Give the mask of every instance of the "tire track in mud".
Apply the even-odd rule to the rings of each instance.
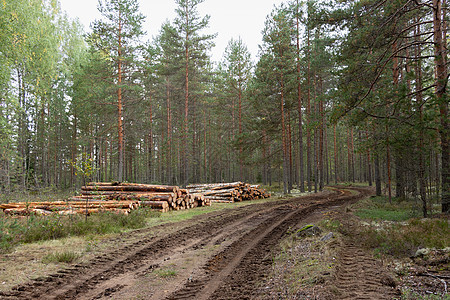
[[[187,244],[189,240],[196,239],[203,236],[204,239],[209,239],[210,235],[216,230],[220,231],[223,226],[249,216],[248,208],[236,214],[227,214],[223,212],[200,221],[192,227],[188,225],[175,232],[160,238],[152,237],[143,239],[109,253],[99,256],[87,264],[80,264],[68,269],[62,270],[56,273],[43,278],[39,278],[29,284],[15,287],[11,293],[6,293],[0,294],[0,299],[77,299],[88,290],[120,274],[138,269],[144,260],[155,258],[165,255],[165,250]]]
[[[211,258],[203,268],[203,274],[190,279],[167,299],[206,299],[210,296],[220,299],[247,299],[251,294],[253,282],[260,278],[271,261],[270,252],[289,227],[294,226],[304,215],[321,208],[360,198],[368,191],[363,189],[357,196],[338,190],[331,192],[318,194],[294,199],[255,204],[235,209],[228,209],[200,216],[191,222],[182,222],[180,229],[157,237],[145,237],[135,242],[99,256],[87,264],[79,264],[51,275],[14,288],[12,292],[0,294],[0,299],[102,299],[110,297],[116,293],[125,289],[124,285],[115,282],[123,276],[139,277],[158,266],[155,262],[163,259],[168,250],[181,252],[198,249],[208,244],[219,244],[229,236],[239,235],[236,240]],[[140,235],[153,232],[155,228],[137,230]],[[180,223],[159,225],[160,229],[175,227]],[[238,231],[239,225],[245,224],[250,230]],[[120,239],[116,240],[120,246]]]
[[[383,281],[386,277],[384,269],[382,265],[370,256],[363,250],[350,241],[346,241],[342,251],[339,255],[339,262],[337,267],[336,280],[335,286],[337,287],[338,293],[340,295],[339,299],[351,300],[356,299],[393,299],[395,294],[392,288],[383,283]]]
[[[272,262],[271,252],[289,228],[294,227],[304,218],[314,211],[336,205],[358,200],[369,194],[368,190],[353,188],[359,195],[353,195],[347,191],[342,191],[317,203],[310,203],[296,208],[287,206],[276,208],[277,214],[273,217],[268,219],[262,224],[212,258],[205,267],[205,275],[187,282],[184,287],[166,298],[170,300],[187,299],[252,299],[258,296],[257,284],[265,275],[271,266]]]

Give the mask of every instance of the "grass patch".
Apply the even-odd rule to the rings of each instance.
[[[175,277],[177,275],[177,271],[173,269],[169,268],[165,268],[167,269],[163,269],[155,270],[154,273],[158,276],[162,278],[168,278]]]
[[[59,190],[55,188],[50,187],[44,188],[37,190],[33,190],[19,191],[8,193],[0,193],[0,203],[21,202],[46,202],[59,201],[62,199],[67,199],[73,196],[74,190],[69,189],[65,190]]]
[[[318,226],[321,228],[322,228],[327,231],[336,232],[343,227],[340,221],[332,218],[325,218],[319,222]]]
[[[411,218],[412,217],[412,213],[408,211],[400,210],[391,210],[379,208],[373,208],[369,209],[361,209],[356,212],[354,214],[363,219],[380,220],[394,221],[398,222],[405,221]]]
[[[46,264],[51,263],[72,263],[78,260],[81,256],[81,254],[71,251],[64,251],[62,252],[58,252],[49,254],[45,256],[42,260],[42,262]]]
[[[57,215],[44,217],[42,216],[31,216],[27,218],[13,218],[6,216],[0,216],[0,252],[6,252],[11,250],[17,245],[23,243],[29,243],[48,240],[58,239],[71,236],[84,236],[100,234],[118,233],[125,230],[141,228],[147,226],[148,220],[152,218],[157,218],[162,214],[148,209],[140,209],[131,212],[129,215],[116,214],[111,212],[100,213],[89,216],[86,221],[85,216],[78,215],[76,216],[61,216]]]
[[[373,226],[363,229],[359,235],[364,245],[375,250],[377,252],[391,255],[398,258],[412,256],[420,248],[434,248],[441,249],[450,246],[450,232],[449,221],[444,219],[413,219],[404,224],[390,224],[381,229]]]
[[[394,198],[392,199],[392,203],[389,203],[386,197],[370,197],[359,202],[352,207],[356,209],[355,215],[363,219],[376,220],[389,221],[400,222],[408,220],[415,217],[420,217],[420,212],[416,208],[414,202],[401,200]]]
[[[191,219],[197,216],[218,211],[225,209],[233,209],[250,205],[254,204],[268,202],[275,200],[272,198],[268,198],[266,199],[262,199],[250,201],[237,202],[233,203],[214,203],[212,206],[198,207],[194,209],[174,211],[167,212],[162,214],[159,218],[153,218],[147,220],[148,226],[156,226],[162,224],[184,221]]]
[[[360,228],[358,234],[353,234],[354,238],[359,239],[362,244],[369,248],[374,249],[377,254],[387,254],[397,258],[408,257],[414,255],[419,248],[434,248],[441,249],[450,246],[450,235],[449,220],[445,219],[432,218],[428,219],[419,219],[420,215],[419,211],[415,209],[415,202],[402,200],[393,197],[391,204],[387,201],[386,197],[371,197],[358,202],[353,207],[356,215],[363,219],[372,220],[372,223]]]

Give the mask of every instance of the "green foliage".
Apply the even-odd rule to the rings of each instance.
[[[87,153],[82,153],[81,157],[82,158],[76,161],[69,160],[69,164],[76,170],[75,173],[76,176],[81,175],[83,178],[83,182],[85,182],[90,181],[94,173],[97,171],[93,161],[93,159],[88,157]]]
[[[149,218],[158,218],[161,213],[146,209],[134,210],[128,215],[118,214],[109,212],[94,214],[85,219],[84,216],[45,216],[47,217],[32,216],[27,219],[16,219],[4,217],[0,220],[0,251],[8,251],[16,245],[20,243],[29,243],[48,240],[57,239],[69,236],[85,236],[94,234],[101,234],[118,233],[125,230],[142,228],[146,226]]]
[[[404,224],[396,224],[386,225],[381,228],[377,228],[371,227],[367,228],[360,233],[360,238],[364,245],[377,251],[397,257],[408,257],[414,255],[419,248],[431,248],[442,249],[446,247],[450,244],[450,228],[448,220],[436,219],[413,219]]]

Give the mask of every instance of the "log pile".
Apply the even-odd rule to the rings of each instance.
[[[190,185],[187,189],[182,189],[176,186],[168,186],[112,182],[110,183],[90,183],[81,188],[81,195],[73,197],[67,201],[47,202],[28,202],[0,204],[0,208],[6,214],[19,216],[61,214],[59,215],[82,214],[88,214],[105,211],[127,214],[132,210],[142,207],[148,207],[163,212],[171,210],[181,210],[204,206],[210,206],[212,202],[221,203],[227,203],[266,198],[271,195],[256,185],[250,185],[242,182],[228,183]]]
[[[91,183],[81,188],[81,196],[76,196],[71,199],[77,201],[83,200],[94,201],[104,200],[127,201],[137,201],[143,206],[159,209],[163,212],[171,210],[181,210],[204,206],[210,206],[210,201],[206,199],[203,195],[194,193],[192,194],[185,189],[181,189],[177,186],[151,185],[146,184],[126,183],[121,183],[113,182],[111,183]]]
[[[204,195],[204,197],[212,202],[221,203],[228,203],[252,200],[261,199],[270,197],[269,193],[258,185],[252,185],[241,182],[235,182],[231,183],[226,183],[204,184],[197,184],[189,185],[187,188],[190,193],[200,193]]]
[[[95,201],[91,202],[81,201],[57,201],[55,202],[24,202],[16,203],[0,204],[0,209],[3,209],[5,214],[18,216],[37,215],[43,215],[58,214],[62,215],[81,214],[89,214],[104,211],[110,211],[119,213],[128,214],[131,210],[136,209],[142,205],[137,201]]]
[[[166,186],[123,183],[111,182],[113,183],[91,183],[82,187],[80,196],[74,196],[67,201],[47,202],[28,202],[0,204],[0,209],[3,209],[5,214],[17,216],[58,214],[62,215],[81,214],[90,214],[105,211],[127,214],[132,210],[142,207],[148,207],[162,212],[166,212],[170,210],[181,210],[204,206],[210,206],[212,203],[201,194],[194,193],[192,194],[187,191],[176,186]]]

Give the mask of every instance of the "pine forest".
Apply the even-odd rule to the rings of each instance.
[[[143,27],[146,17],[137,0],[98,0],[98,10],[102,17],[86,29],[63,13],[57,0],[3,0],[0,4],[0,193],[5,194],[46,189],[75,190],[89,182],[128,182],[182,186],[204,183],[243,181],[270,186],[279,185],[285,195],[293,190],[319,192],[326,186],[342,183],[374,185],[377,195],[417,200],[425,217],[436,204],[444,214],[450,212],[450,140],[448,81],[448,4],[446,0],[368,0],[346,1],[295,0],[276,5],[266,17],[257,57],[252,57],[244,40],[238,36],[230,40],[220,61],[213,61],[211,54],[217,34],[210,29],[210,16],[200,14],[199,8],[205,0],[176,0],[176,17],[162,24],[157,36],[149,39]]]

